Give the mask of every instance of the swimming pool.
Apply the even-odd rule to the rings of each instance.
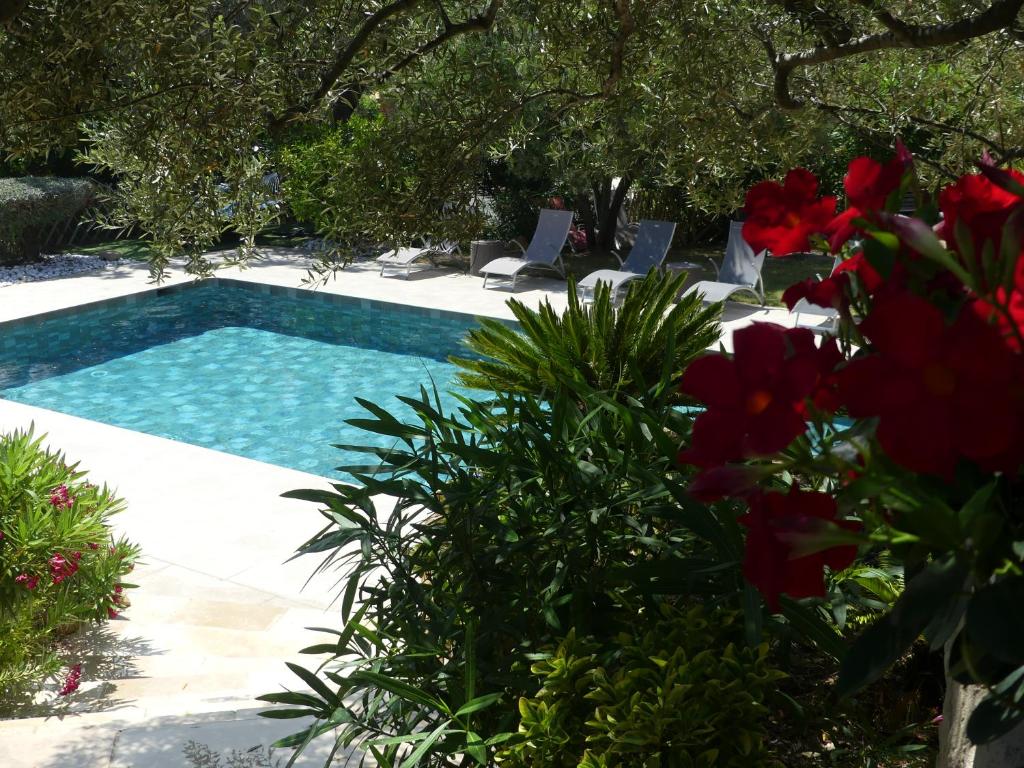
[[[368,415],[353,399],[362,396],[401,416],[410,411],[395,395],[419,396],[419,386],[437,384],[447,409],[458,405],[450,392],[455,369],[446,356],[462,352],[461,340],[475,321],[470,316],[217,278],[0,325],[0,397],[329,477],[340,477],[338,465],[369,462],[368,456],[331,447],[340,443],[390,445],[392,439],[372,435],[344,424],[345,419]]]

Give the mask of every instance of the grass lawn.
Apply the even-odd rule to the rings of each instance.
[[[825,276],[832,270],[833,258],[827,255],[802,254],[780,258],[767,257],[762,271],[768,306],[783,306],[782,295],[786,288],[802,279],[818,275]],[[709,258],[717,263],[721,262],[725,248],[724,244],[720,246],[706,246],[672,250],[666,259],[666,263],[685,261],[703,265],[695,279],[715,279],[715,273],[707,262]],[[567,271],[579,279],[589,272],[603,268],[618,269],[618,264],[611,255],[588,253],[568,258]],[[735,294],[732,300],[756,305],[757,301],[747,293]]]
[[[100,255],[104,253],[115,253],[120,258],[128,260],[141,261],[147,260],[151,247],[151,242],[139,239],[119,239],[87,246],[75,246],[69,249],[69,252],[93,255]],[[306,236],[295,237],[275,234],[257,235],[256,241],[258,246],[274,247],[297,247],[307,240]],[[226,243],[223,247],[234,247]]]
[[[87,246],[75,246],[67,250],[71,252],[98,256],[104,253],[116,253],[119,258],[137,261],[143,261],[147,259],[150,248],[150,242],[134,239],[126,239],[124,240],[114,240]]]
[[[800,254],[781,258],[767,257],[762,272],[768,305],[783,306],[782,294],[789,286],[808,277],[827,276],[831,271],[834,260],[832,256],[820,254]],[[706,265],[708,256],[720,264],[724,251],[724,246],[717,248],[712,247],[687,249],[671,253],[666,261],[690,261]],[[758,304],[750,294],[740,293],[732,299],[744,303]],[[704,270],[703,279],[715,279],[709,264]]]

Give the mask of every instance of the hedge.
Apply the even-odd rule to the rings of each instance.
[[[0,265],[34,260],[40,256],[42,250],[55,239],[60,240],[64,232],[77,216],[94,201],[96,186],[87,178],[29,177],[0,178]]]

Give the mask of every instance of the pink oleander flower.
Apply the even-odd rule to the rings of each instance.
[[[109,619],[116,619],[120,615],[118,611],[111,607],[107,607],[107,614]]]
[[[62,484],[51,491],[50,500],[51,505],[59,509],[69,507],[74,503],[74,499],[70,497],[67,486]]]
[[[36,589],[39,580],[37,576],[26,574],[28,573],[22,573],[15,577],[15,582],[23,585],[27,590],[32,591]]]
[[[77,552],[78,558],[73,555],[71,560],[66,559],[59,553],[55,553],[49,560],[52,583],[58,584],[69,578],[75,574],[79,568],[78,564],[81,554]]]
[[[63,685],[59,692],[59,696],[66,696],[78,690],[82,673],[81,668],[81,664],[76,664],[71,667]]]
[[[99,545],[95,542],[89,542],[88,545],[89,548],[94,551],[99,549]]]

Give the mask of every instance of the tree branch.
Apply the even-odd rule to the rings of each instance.
[[[270,117],[271,132],[276,132],[292,120],[315,109],[332,90],[360,50],[365,46],[370,36],[383,22],[392,17],[407,12],[423,1],[421,0],[395,0],[367,18],[363,25],[344,48],[337,55],[331,65],[323,74],[319,85],[310,97],[300,104],[289,107],[281,115]],[[490,0],[488,7],[480,14],[463,22],[453,24],[442,7],[443,31],[434,38],[417,47],[396,64],[378,74],[375,79],[378,83],[382,83],[401,70],[454,37],[472,32],[489,30],[494,22],[503,0]],[[345,87],[346,92],[353,91],[356,85],[349,82]]]
[[[318,86],[305,102],[287,108],[281,115],[271,118],[270,122],[272,131],[280,128],[295,118],[311,111],[321,103],[334,86],[376,29],[391,17],[407,12],[423,0],[396,0],[383,6],[367,18],[345,47],[338,51],[332,63],[322,75]]]
[[[635,22],[631,14],[630,0],[611,0],[612,10],[619,23],[618,28],[612,48],[609,73],[602,86],[602,94],[609,95],[621,79],[623,72],[623,65],[626,42],[635,30]]]
[[[789,77],[796,69],[834,61],[865,53],[881,50],[907,48],[925,48],[949,45],[979,37],[1011,27],[1024,4],[1024,0],[996,0],[984,12],[951,23],[923,25],[906,24],[889,15],[889,24],[880,19],[876,10],[875,15],[887,28],[887,32],[862,36],[839,45],[818,47],[795,53],[778,54],[770,61],[775,72],[774,91],[776,100],[783,109],[800,109],[805,103],[791,95],[789,85]],[[868,0],[858,3],[875,9],[875,4]],[[892,24],[899,30],[894,31]]]
[[[434,38],[420,45],[395,64],[377,75],[376,79],[378,83],[383,83],[400,71],[428,53],[439,47],[452,38],[468,33],[489,30],[493,25],[503,0],[491,0],[487,8],[480,14],[465,21],[453,24],[442,8],[444,30]]]

